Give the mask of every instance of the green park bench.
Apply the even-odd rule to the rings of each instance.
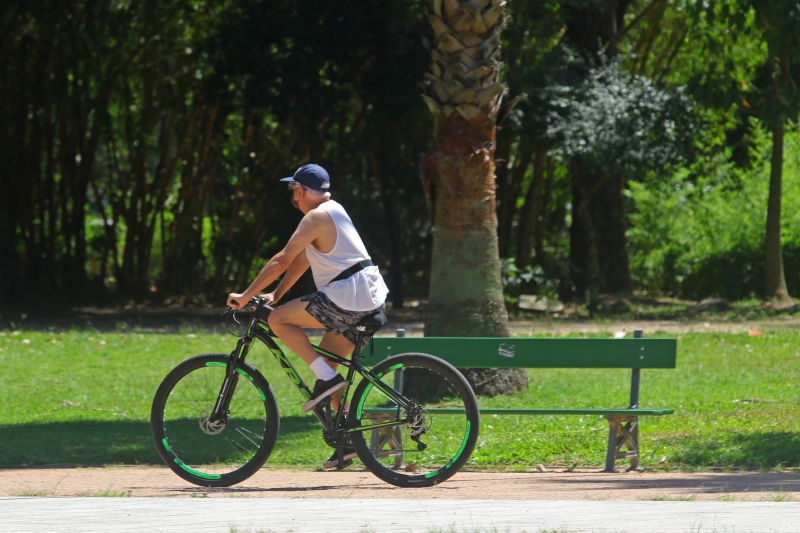
[[[677,339],[642,339],[642,330],[636,329],[633,338],[612,339],[554,338],[474,338],[404,337],[404,330],[398,330],[398,337],[374,337],[372,346],[365,351],[374,350],[374,358],[365,360],[372,365],[389,356],[410,352],[431,354],[444,359],[458,368],[552,368],[597,369],[618,368],[631,369],[630,401],[627,408],[547,408],[521,409],[481,408],[481,415],[590,415],[602,416],[609,422],[608,447],[604,472],[616,472],[615,459],[629,458],[631,462],[630,470],[640,470],[638,418],[642,416],[658,416],[675,413],[673,408],[639,408],[639,396],[641,369],[675,369]]]

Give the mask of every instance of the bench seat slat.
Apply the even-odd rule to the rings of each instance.
[[[632,416],[665,415],[674,413],[674,409],[669,408],[653,409],[561,409],[557,408],[551,409],[524,409],[502,408],[480,408],[480,414],[512,415],[578,415],[582,414],[589,415],[611,415]],[[459,408],[430,408],[425,410],[435,414],[457,414],[465,412]],[[363,411],[367,413],[396,413],[396,408],[364,408]]]
[[[434,337],[374,337],[374,357],[369,357],[369,347],[362,354],[366,356],[364,364],[373,365],[392,355],[412,352],[433,354],[460,368],[672,368],[676,368],[677,339],[629,338],[620,339],[540,338],[456,338]]]
[[[514,409],[488,408],[486,409],[480,409],[481,414],[496,414],[508,415],[512,414],[527,415],[556,415],[560,414],[569,415],[576,415],[580,414],[591,415],[605,415],[640,416],[673,414],[675,410],[670,408],[654,409],[560,409],[556,408],[550,409]]]

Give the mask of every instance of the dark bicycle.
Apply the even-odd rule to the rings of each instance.
[[[474,393],[463,375],[450,364],[431,355],[410,353],[387,358],[370,369],[362,365],[363,352],[347,359],[313,346],[319,354],[347,368],[346,381],[342,402],[349,398],[349,407],[335,412],[328,402],[312,411],[322,425],[324,442],[338,451],[338,468],[344,468],[343,449],[353,447],[362,463],[374,474],[385,482],[402,487],[423,487],[435,485],[453,476],[468,460],[476,443],[479,430],[479,412]],[[263,299],[253,298],[244,310],[252,314],[241,324],[247,328],[231,354],[202,354],[182,362],[165,377],[154,398],[151,413],[151,430],[157,450],[171,470],[184,479],[199,486],[224,487],[239,483],[251,476],[266,462],[276,443],[279,431],[279,410],[268,380],[245,360],[255,338],[263,342],[274,356],[305,399],[310,399],[311,392],[275,340],[276,336],[269,328],[267,318],[272,310]],[[371,337],[387,322],[385,314],[381,312],[363,318],[356,327],[360,335],[368,338],[372,355]],[[356,375],[362,379],[351,391]],[[436,417],[428,410],[436,407]]]

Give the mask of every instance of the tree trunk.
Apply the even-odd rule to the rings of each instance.
[[[512,216],[507,215],[508,211],[513,214],[514,208],[510,201],[508,192],[510,187],[510,173],[508,167],[509,160],[511,155],[512,138],[509,132],[500,131],[497,136],[496,163],[496,200],[497,206],[499,251],[500,257],[508,257],[510,245],[511,225]]]
[[[422,95],[434,116],[437,148],[429,159],[436,172],[431,173],[435,201],[430,294],[425,327],[425,336],[508,337],[507,315],[501,284],[497,232],[495,165],[496,136],[498,115],[504,116],[516,100],[501,109],[502,96],[507,89],[499,80],[499,34],[505,23],[504,2],[499,0],[486,1],[481,9],[474,7],[475,2],[455,0],[435,0],[429,19],[436,34],[432,57],[432,73],[426,75],[427,95]],[[481,369],[465,371],[465,375],[478,394],[510,393],[527,386],[527,374],[521,369]]]
[[[390,293],[393,308],[398,309],[404,307],[403,260],[403,251],[402,234],[397,225],[397,209],[395,203],[395,197],[391,190],[391,185],[394,180],[389,176],[397,166],[393,165],[387,140],[384,138],[379,142],[376,173],[380,186],[380,192],[388,235],[390,262],[390,280],[391,286]]]
[[[633,292],[625,237],[626,221],[623,191],[624,181],[621,175],[607,175],[585,162],[579,157],[574,157],[570,163],[573,182],[573,226],[570,230],[570,274],[579,299],[589,290],[589,303],[593,304],[599,292],[619,293],[627,295]],[[567,8],[567,37],[589,64],[595,63],[601,53],[608,58],[616,57],[618,38],[630,0],[606,0],[602,2]],[[581,206],[585,206],[585,212],[581,212]]]
[[[541,265],[542,261],[544,244],[544,233],[547,222],[547,218],[550,204],[553,194],[553,186],[555,166],[553,158],[549,158],[547,164],[546,177],[544,187],[543,199],[540,212],[541,223],[537,223],[535,231],[535,245],[536,263]]]
[[[606,57],[615,57],[617,53],[618,36],[624,25],[624,16],[632,0],[602,0],[591,2],[580,2],[570,3],[564,8],[567,16],[566,27],[566,33],[568,40],[574,44],[585,59],[596,60],[599,53],[603,52]]]
[[[793,305],[793,301],[790,297],[786,285],[782,260],[781,239],[781,210],[782,188],[782,171],[785,123],[785,118],[781,117],[772,124],[773,141],[767,219],[765,250],[766,298],[772,301],[779,307],[787,307]]]
[[[518,227],[518,239],[516,265],[521,268],[530,264],[536,231],[540,210],[546,151],[542,146],[536,148],[533,174],[531,183],[526,194],[525,203],[521,211]]]
[[[441,179],[436,180],[436,202],[429,306],[425,329],[427,336],[508,336],[507,317],[500,279],[500,266],[497,242],[497,221],[494,209],[494,164],[485,165],[477,157],[463,158],[455,169],[463,183],[458,196],[449,195]]]
[[[521,190],[525,175],[534,153],[534,145],[531,139],[526,136],[521,136],[514,158],[513,168],[509,171],[504,168],[505,180],[501,188],[498,172],[498,182],[497,198],[500,204],[498,208],[498,233],[500,257],[508,257],[512,255],[511,248],[514,233],[513,228],[514,216],[517,212],[516,203]],[[505,166],[505,162],[501,162],[501,167]],[[503,145],[498,143],[498,150]]]
[[[24,288],[21,263],[17,250],[17,239],[15,234],[13,198],[17,197],[12,189],[13,185],[5,172],[0,168],[0,306],[6,306],[10,309],[29,303],[24,300],[23,295]]]
[[[573,225],[578,224],[570,233],[579,239],[574,254],[571,246],[571,258],[575,257],[577,264],[573,267],[579,267],[583,269],[579,274],[584,283],[579,286],[590,293],[589,303],[594,303],[600,293],[610,293],[630,295],[632,291],[632,284],[629,267],[625,234],[626,222],[624,199],[624,182],[621,174],[609,175],[587,169],[587,165],[579,158],[574,158],[571,165],[573,185]]]

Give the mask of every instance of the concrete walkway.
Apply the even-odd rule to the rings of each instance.
[[[118,532],[267,533],[508,533],[553,531],[564,532],[625,533],[705,533],[768,532],[795,533],[800,531],[800,503],[792,502],[566,501],[362,499],[336,500],[332,499],[114,498],[88,497],[44,498],[0,497],[0,530],[5,533]]]

